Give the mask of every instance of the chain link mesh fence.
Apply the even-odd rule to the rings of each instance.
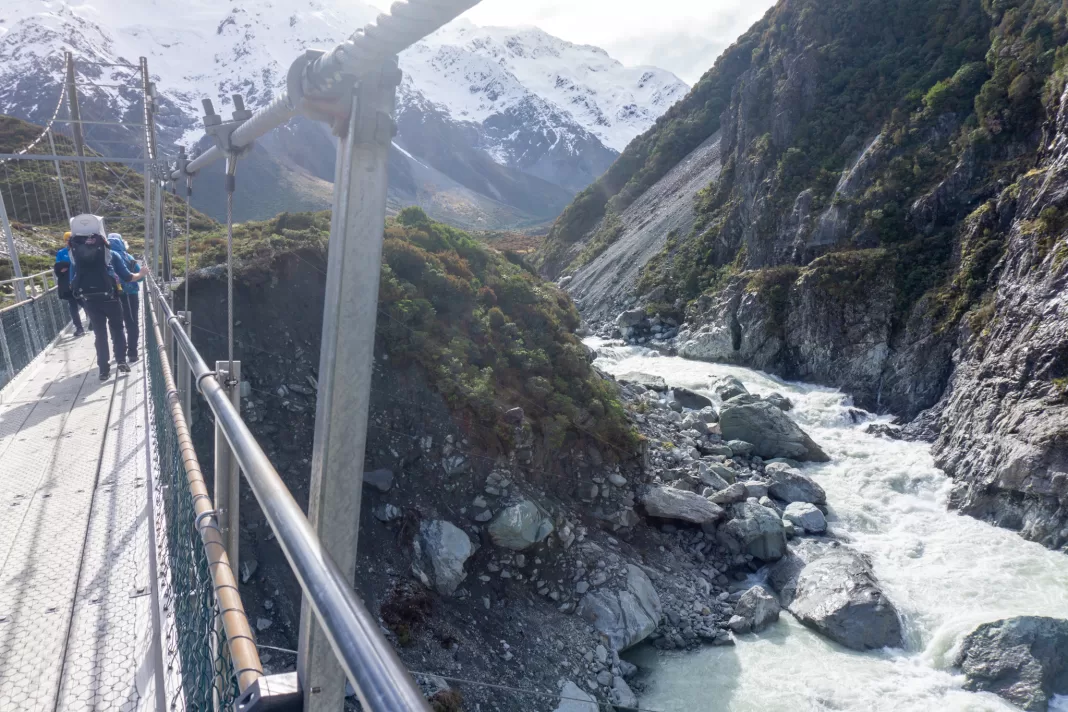
[[[59,298],[55,287],[45,290],[44,286],[31,283],[26,289],[33,294],[28,299],[0,310],[0,389],[8,383],[54,340],[71,319],[66,303]]]
[[[204,546],[198,533],[193,499],[188,487],[174,424],[168,409],[166,388],[156,334],[153,310],[145,305],[145,345],[149,369],[150,403],[155,441],[154,455],[159,474],[156,495],[156,526],[166,547],[158,556],[162,603],[164,610],[163,652],[169,676],[176,683],[168,686],[168,710],[205,711],[231,709],[239,693],[236,675],[229,656]]]

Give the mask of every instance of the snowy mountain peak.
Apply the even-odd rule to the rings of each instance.
[[[684,96],[689,87],[670,72],[652,67],[626,67],[598,47],[570,43],[536,28],[481,27],[461,18],[409,49],[401,56],[402,68],[412,76],[414,85],[435,103],[449,108],[455,115],[479,121],[522,100],[524,90],[545,99],[567,113],[610,148],[620,152],[632,138],[647,129],[669,107]]]

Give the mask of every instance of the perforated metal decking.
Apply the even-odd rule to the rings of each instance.
[[[156,708],[151,582],[144,378],[138,363],[131,374],[98,381],[91,333],[77,340],[67,334],[5,388],[0,399],[0,710],[146,710]]]

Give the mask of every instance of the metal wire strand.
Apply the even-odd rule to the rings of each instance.
[[[228,358],[228,381],[234,374],[234,343],[233,328],[234,324],[233,311],[233,190],[227,192],[227,308],[228,318],[227,322],[228,330],[227,340]]]
[[[191,265],[190,246],[190,225],[192,186],[192,175],[187,178],[187,190],[185,212],[185,257],[184,280],[184,308],[188,313],[189,309],[189,278]]]

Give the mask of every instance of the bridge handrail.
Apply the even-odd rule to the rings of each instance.
[[[156,306],[169,326],[175,343],[189,365],[200,393],[212,411],[284,554],[342,666],[368,712],[428,712],[429,708],[422,694],[382,633],[376,620],[357,597],[350,582],[346,581],[339,568],[322,546],[312,526],[278,473],[241,418],[240,414],[195,347],[154,279],[149,277],[148,288]]]

